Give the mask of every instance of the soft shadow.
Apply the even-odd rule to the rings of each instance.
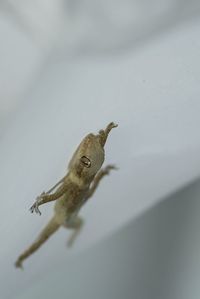
[[[36,298],[41,295],[50,299],[56,298],[56,294],[61,294],[70,298],[91,298],[100,299],[104,298],[115,299],[119,299],[123,298],[130,299],[180,299],[194,299],[199,298],[200,291],[199,282],[200,269],[199,265],[200,255],[200,240],[199,235],[200,219],[199,215],[200,207],[200,179],[199,181],[187,187],[167,198],[158,204],[128,225],[95,246],[79,255],[65,265],[64,263],[57,265],[57,271],[51,272],[45,277],[41,279],[27,291],[24,294],[20,299],[30,298]]]

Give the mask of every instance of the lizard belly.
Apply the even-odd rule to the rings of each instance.
[[[61,224],[63,223],[74,214],[77,214],[82,205],[83,201],[84,203],[84,198],[85,192],[83,192],[80,190],[76,190],[76,192],[68,192],[61,197],[61,198],[56,201],[55,206],[55,214],[57,221]]]

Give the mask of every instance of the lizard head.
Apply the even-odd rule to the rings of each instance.
[[[100,169],[104,161],[105,156],[104,147],[108,136],[113,127],[114,128],[118,126],[114,123],[110,123],[105,130],[100,130],[97,135],[92,134],[88,134],[82,141],[75,152],[69,164],[69,171],[80,178],[86,181],[90,181],[96,174]]]

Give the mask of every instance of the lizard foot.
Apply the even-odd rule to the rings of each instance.
[[[114,165],[110,164],[112,165],[108,165],[103,169],[103,173],[104,171],[105,175],[109,175],[110,171],[113,170],[118,170],[118,166],[117,168],[116,165]]]
[[[30,209],[31,213],[35,212],[37,214],[41,215],[41,213],[39,209],[39,205],[41,200],[45,194],[45,192],[44,192],[39,196],[37,197],[35,202],[31,207]]]

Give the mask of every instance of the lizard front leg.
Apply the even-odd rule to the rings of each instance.
[[[107,166],[99,171],[95,177],[89,190],[87,195],[86,196],[86,200],[93,196],[94,192],[95,192],[101,180],[104,176],[109,175],[110,171],[113,170],[117,170],[117,167],[114,165],[107,165]]]
[[[64,176],[61,180],[56,183],[52,188],[45,192],[47,194],[49,194],[56,188],[60,185],[62,184],[60,183],[63,183],[66,178],[66,176]]]
[[[35,202],[31,207],[30,210],[32,214],[34,211],[38,214],[41,215],[41,213],[39,209],[39,206],[48,202],[57,200],[58,199],[66,192],[68,188],[68,184],[67,183],[63,183],[58,189],[57,191],[52,194],[49,194],[44,192],[39,196],[37,198]]]

